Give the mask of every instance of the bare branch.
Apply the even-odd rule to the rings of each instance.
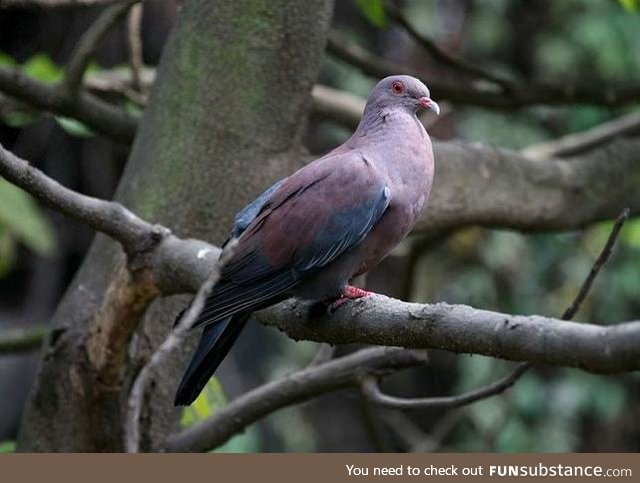
[[[471,77],[488,81],[493,83],[505,90],[510,90],[512,86],[510,80],[497,75],[470,64],[463,60],[455,57],[443,50],[431,40],[419,33],[413,26],[402,12],[402,11],[389,2],[387,4],[387,10],[391,18],[395,20],[420,46],[430,54],[432,58],[441,64],[463,74]]]
[[[150,67],[142,66],[138,69],[137,75],[140,85],[140,91],[135,90],[136,81],[133,74],[132,69],[119,68],[92,73],[88,73],[86,77],[84,86],[90,91],[99,94],[103,93],[120,95],[129,100],[141,106],[145,106],[147,102],[147,94],[150,90],[155,79],[155,69]]]
[[[640,112],[634,112],[608,122],[598,125],[586,131],[567,135],[557,139],[530,146],[521,150],[521,154],[530,159],[540,160],[558,157],[564,157],[579,154],[608,142],[619,137],[636,135],[640,134]]]
[[[133,85],[136,91],[140,92],[143,86],[141,76],[141,71],[143,67],[143,56],[141,30],[143,7],[142,2],[132,7],[127,20],[128,41],[130,54],[130,62]]]
[[[175,452],[207,451],[216,448],[254,422],[281,408],[295,404],[329,392],[356,384],[359,374],[398,369],[418,365],[424,362],[423,354],[396,348],[382,348],[378,347],[363,350],[322,364],[308,367],[261,386],[238,397],[210,418],[168,438],[165,450]]]
[[[595,82],[580,84],[565,83],[561,85],[539,82],[524,82],[512,83],[507,91],[494,84],[484,82],[462,83],[444,82],[434,79],[425,79],[425,83],[430,87],[435,99],[452,101],[452,103],[472,105],[498,109],[511,109],[532,105],[550,105],[591,104],[615,107],[640,102],[640,84],[599,85]],[[381,58],[358,46],[334,35],[330,35],[327,47],[329,53],[357,68],[366,75],[378,78],[401,73],[412,75],[419,78],[425,78],[420,73]]]
[[[293,299],[257,313],[255,317],[264,324],[279,328],[295,340],[309,340],[334,344],[360,343],[426,349],[438,349],[458,353],[473,353],[511,360],[553,365],[575,367],[594,373],[618,373],[640,369],[640,321],[627,322],[609,326],[601,326],[571,322],[535,315],[513,315],[478,309],[466,306],[441,303],[424,305],[399,301],[380,295],[373,295],[345,305],[333,314],[308,321],[309,305]]]
[[[571,320],[576,315],[587,296],[597,276],[601,269],[611,256],[614,247],[623,225],[629,215],[629,209],[625,208],[616,220],[613,226],[605,245],[596,259],[587,276],[583,282],[573,302],[562,315],[562,320]]]
[[[501,393],[513,386],[521,376],[531,367],[529,363],[523,362],[515,370],[503,378],[490,385],[460,395],[440,397],[414,398],[401,398],[388,395],[381,392],[375,377],[369,376],[362,378],[361,385],[362,391],[369,400],[377,405],[397,409],[412,409],[457,408]]]
[[[103,11],[82,36],[77,43],[65,68],[65,76],[62,87],[72,96],[77,95],[81,87],[86,70],[99,44],[108,33],[127,13],[132,6],[141,0],[131,0],[108,7]]]
[[[18,70],[0,67],[0,90],[13,97],[40,110],[47,111],[60,115],[74,118],[84,123],[91,129],[116,141],[127,144],[131,143],[135,135],[137,122],[123,110],[115,107],[86,92],[79,92],[76,97],[71,97],[65,94],[58,86],[45,84],[28,77]]]
[[[110,236],[121,243],[127,252],[133,253],[141,251],[158,240],[164,231],[157,227],[146,222],[117,202],[101,200],[80,194],[63,186],[26,162],[4,149],[0,144],[0,175],[29,193],[50,207],[67,215],[74,219]]]
[[[26,329],[4,329],[0,331],[0,355],[26,352],[40,348],[48,330],[44,327],[31,327]]]
[[[319,116],[332,119],[348,128],[353,129],[357,126],[364,110],[365,100],[358,96],[326,86],[317,84],[313,88],[312,92],[313,108],[313,113]]]

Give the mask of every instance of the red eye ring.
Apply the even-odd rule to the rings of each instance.
[[[403,83],[399,81],[394,81],[391,86],[391,89],[394,94],[403,94],[405,91],[405,87]]]

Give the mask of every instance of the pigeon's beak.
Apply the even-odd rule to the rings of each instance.
[[[422,108],[429,109],[435,112],[436,116],[440,114],[440,108],[438,104],[436,102],[429,98],[425,96],[418,98],[418,103]]]

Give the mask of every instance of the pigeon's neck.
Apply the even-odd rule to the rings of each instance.
[[[425,186],[429,185],[433,176],[433,154],[430,140],[422,124],[413,113],[401,108],[383,109],[366,111],[358,127],[352,136],[345,144],[343,148],[357,150],[370,162],[386,176],[391,184],[395,184],[411,188],[416,193],[426,192]]]
[[[360,149],[374,149],[378,150],[393,146],[397,147],[406,144],[406,140],[410,139],[419,141],[424,138],[428,143],[428,137],[424,128],[414,113],[402,108],[391,108],[384,106],[367,105],[360,122],[354,133],[346,143],[348,147]]]

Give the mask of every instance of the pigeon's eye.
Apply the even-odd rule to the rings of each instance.
[[[391,89],[394,94],[404,94],[405,91],[405,87],[403,83],[399,81],[394,81],[392,84]]]

